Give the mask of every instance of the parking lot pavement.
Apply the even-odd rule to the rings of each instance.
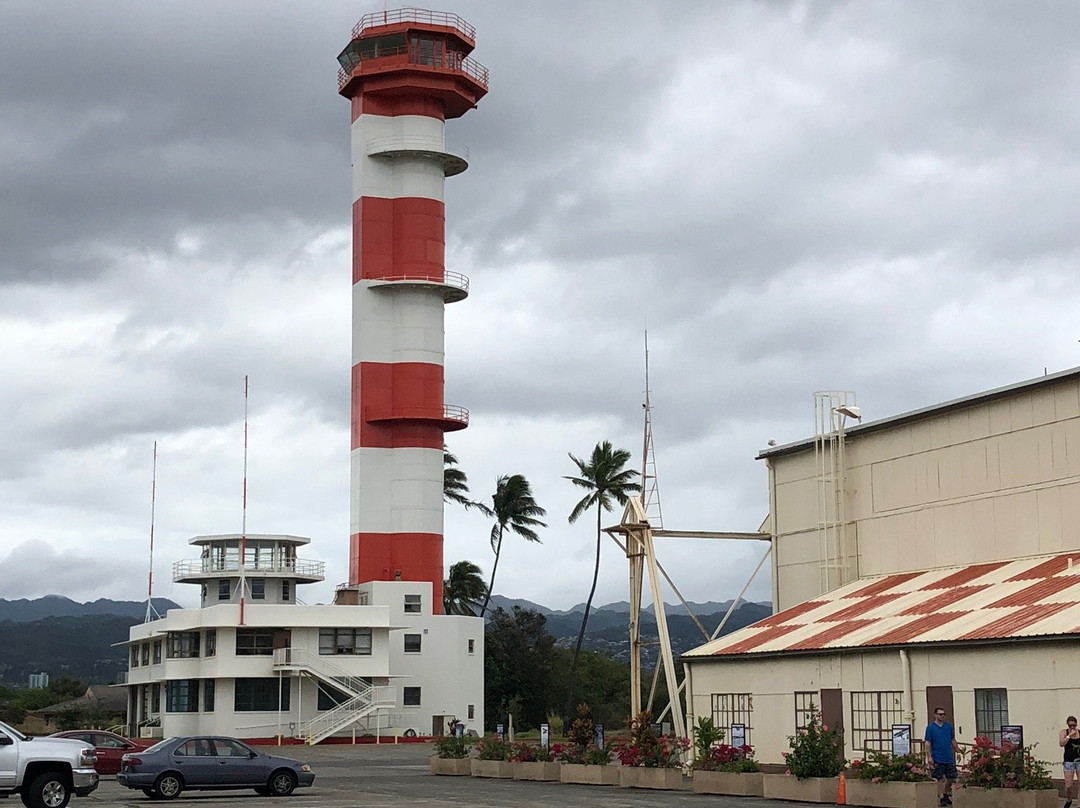
[[[177,802],[191,806],[253,808],[272,802],[272,808],[460,808],[682,808],[791,808],[803,804],[743,797],[727,797],[676,792],[458,777],[437,777],[430,774],[428,760],[432,752],[431,744],[388,744],[265,747],[261,750],[309,762],[317,776],[312,788],[299,788],[290,798],[278,799],[260,796],[249,790],[184,792]],[[121,787],[114,776],[106,776],[93,794],[83,799],[73,799],[69,808],[98,808],[102,806],[161,806],[161,801],[151,801],[139,791]]]

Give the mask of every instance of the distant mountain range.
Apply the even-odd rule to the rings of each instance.
[[[117,601],[106,599],[100,599],[90,602],[80,603],[63,596],[49,595],[33,600],[24,599],[12,600],[0,599],[0,621],[27,622],[53,617],[81,617],[97,615],[115,615],[142,619],[146,612],[146,601]],[[154,598],[153,603],[158,614],[164,615],[167,610],[181,608],[178,604],[168,599]]]

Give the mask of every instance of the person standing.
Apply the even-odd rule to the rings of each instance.
[[[1061,730],[1059,734],[1059,744],[1064,750],[1063,759],[1065,790],[1066,799],[1063,808],[1071,808],[1072,802],[1077,795],[1078,775],[1080,771],[1080,732],[1077,728],[1077,718],[1069,715],[1066,720],[1066,728]]]
[[[945,721],[945,710],[941,707],[934,707],[934,720],[927,725],[924,735],[927,763],[929,767],[932,763],[932,776],[938,783],[939,806],[951,806],[951,788],[957,778],[956,757],[960,750],[955,738],[954,726]]]

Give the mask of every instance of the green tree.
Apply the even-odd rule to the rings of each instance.
[[[569,457],[578,468],[578,475],[564,477],[574,485],[588,492],[573,508],[568,518],[569,523],[573,524],[589,509],[596,505],[596,544],[594,570],[591,587],[586,603],[569,676],[569,689],[566,711],[568,716],[574,704],[575,677],[592,602],[597,584],[601,549],[601,524],[602,512],[611,511],[615,502],[624,506],[631,495],[641,490],[639,484],[633,481],[638,475],[638,471],[624,468],[630,457],[630,452],[620,449],[616,451],[608,440],[595,446],[587,462],[569,453]]]
[[[468,509],[476,505],[467,496],[469,492],[466,473],[457,466],[458,460],[444,444],[444,470],[443,489],[444,501],[457,503]]]
[[[474,504],[487,517],[496,519],[490,533],[490,542],[495,558],[483,605],[479,615],[484,617],[491,596],[505,532],[508,529],[528,541],[540,543],[540,539],[534,528],[547,526],[539,518],[546,515],[546,510],[536,503],[529,482],[522,474],[500,476],[497,480],[491,508],[481,503]]]
[[[475,563],[465,560],[451,565],[443,587],[443,610],[445,614],[475,616],[487,592],[487,587],[483,580],[481,570]]]
[[[514,607],[511,612],[499,607],[492,611],[485,629],[485,715],[489,730],[509,714],[513,715],[516,729],[524,730],[538,726],[545,721],[550,707],[556,698],[554,670],[556,651],[554,637],[546,629],[546,617],[538,612]]]

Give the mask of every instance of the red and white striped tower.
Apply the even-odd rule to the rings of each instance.
[[[443,433],[467,427],[468,411],[444,404],[444,305],[467,297],[468,278],[444,269],[444,179],[467,169],[467,160],[445,148],[444,122],[467,113],[487,91],[487,70],[466,56],[474,49],[474,29],[456,15],[410,8],[368,14],[354,28],[351,42],[339,57],[339,92],[352,103],[353,217],[353,300],[350,584],[396,579],[432,582],[434,612],[441,613],[443,570]]]

